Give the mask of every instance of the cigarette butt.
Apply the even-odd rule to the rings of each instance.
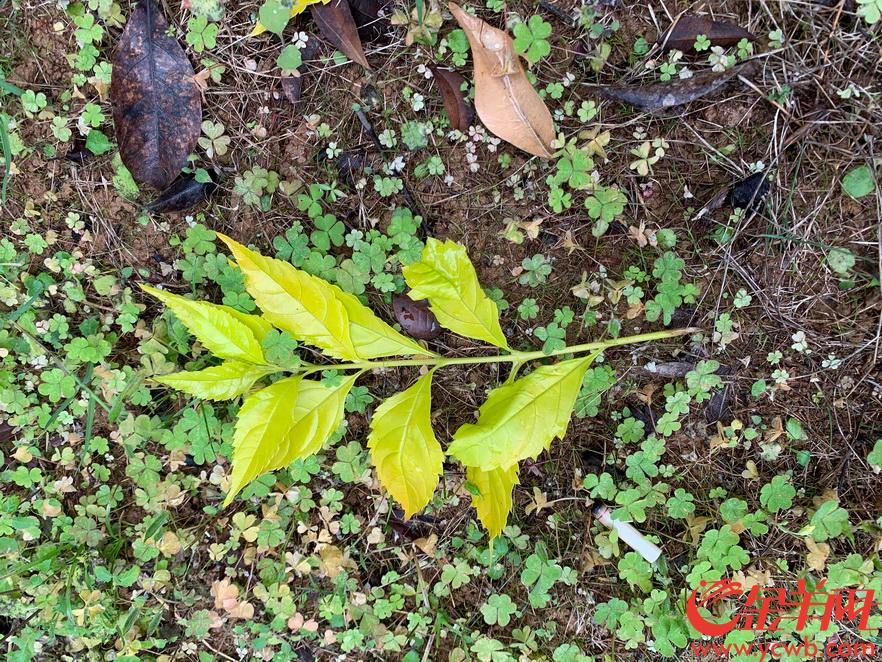
[[[593,508],[594,517],[608,528],[616,530],[620,539],[650,563],[655,563],[662,554],[662,550],[643,535],[629,523],[620,521],[612,518],[611,509],[605,505],[599,504]]]

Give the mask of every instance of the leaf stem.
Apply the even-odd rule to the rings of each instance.
[[[307,365],[304,375],[325,370],[356,370],[365,371],[383,368],[418,366],[434,366],[438,368],[454,365],[464,365],[508,362],[522,364],[530,361],[564,355],[603,351],[613,347],[647,342],[672,338],[700,331],[697,327],[660,331],[574,345],[555,350],[547,354],[541,350],[527,352],[513,351],[509,354],[471,357],[431,357],[411,359],[369,360],[338,364],[320,365]]]

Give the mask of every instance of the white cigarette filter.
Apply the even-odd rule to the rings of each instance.
[[[621,540],[650,563],[654,563],[662,554],[662,550],[644,536],[628,522],[623,522],[612,518],[612,510],[604,505],[596,505],[593,510],[594,517],[608,528],[616,530]]]

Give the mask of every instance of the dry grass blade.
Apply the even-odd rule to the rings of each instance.
[[[552,156],[551,143],[555,137],[553,121],[549,110],[529,82],[511,39],[508,34],[465,12],[456,4],[450,3],[449,8],[468,38],[473,60],[475,84],[475,106],[479,117],[488,130],[500,138],[533,155],[548,158]]]

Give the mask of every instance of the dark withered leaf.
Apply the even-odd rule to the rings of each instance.
[[[384,104],[384,99],[381,93],[377,90],[375,86],[369,83],[367,83],[361,86],[359,97],[362,104],[366,109],[371,109],[382,108]]]
[[[310,6],[311,13],[321,34],[326,40],[352,60],[360,64],[367,69],[371,69],[364,54],[361,41],[349,4],[344,0],[333,0],[328,4],[317,3]]]
[[[74,164],[80,165],[96,156],[91,151],[85,148],[80,149],[72,149],[65,154],[62,158]]]
[[[140,1],[131,15],[114,54],[110,92],[117,139],[122,160],[137,182],[162,190],[169,186],[180,173],[200,134],[202,113],[200,92],[194,80],[194,70],[177,40],[167,34],[168,24],[154,0]]]
[[[402,294],[393,296],[393,308],[396,318],[404,331],[413,338],[428,340],[434,339],[440,335],[442,329],[435,316],[429,309],[427,300],[414,301],[406,295]]]
[[[0,444],[7,444],[11,442],[13,438],[13,427],[5,421],[0,421]]]
[[[685,52],[693,49],[696,40],[699,35],[707,36],[712,45],[724,47],[734,46],[739,43],[742,38],[754,42],[756,38],[753,34],[739,26],[721,21],[716,21],[706,16],[699,16],[686,14],[680,17],[670,29],[661,35],[657,41],[663,52],[675,49]]]
[[[442,95],[444,105],[453,128],[465,133],[472,124],[475,112],[474,106],[467,100],[462,89],[465,79],[457,72],[432,65],[431,69],[435,80]]]
[[[201,182],[197,181],[193,175],[188,174],[181,176],[173,182],[171,186],[160,194],[156,199],[146,206],[146,210],[155,213],[172,213],[185,211],[194,207],[206,199],[216,188],[215,181]]]
[[[437,523],[437,519],[428,515],[417,514],[408,519],[404,519],[404,511],[396,507],[392,511],[391,515],[389,519],[389,523],[395,533],[397,538],[413,541],[427,537],[431,534]]]
[[[381,15],[381,11],[389,4],[388,0],[347,0],[359,35],[363,42],[371,42],[380,39],[387,31],[390,24],[388,19]]]
[[[305,45],[301,51],[302,62],[295,75],[283,77],[281,81],[283,92],[290,103],[296,107],[301,97],[304,83],[304,76],[308,68],[308,61],[314,59],[318,48],[318,39],[314,36],[310,34]]]
[[[761,203],[764,197],[770,189],[770,184],[766,176],[765,172],[757,172],[736,183],[730,188],[727,199],[729,203],[732,207],[750,210],[757,208]]]
[[[747,74],[752,67],[748,68],[749,62],[722,72],[704,72],[687,79],[642,86],[623,86],[615,85],[596,88],[595,93],[601,97],[625,102],[639,109],[651,112],[686,104],[719,90],[731,80],[741,74]]]
[[[729,404],[731,389],[731,385],[726,385],[721,389],[713,393],[706,406],[704,414],[705,418],[708,423],[715,423],[719,421],[731,420],[731,410]]]
[[[350,186],[354,185],[362,175],[364,171],[366,159],[366,154],[362,151],[348,151],[340,154],[335,161],[335,165],[341,180]]]
[[[281,86],[286,98],[293,106],[297,105],[301,97],[303,88],[304,76],[299,68],[296,72],[289,76],[283,77],[281,81]]]

